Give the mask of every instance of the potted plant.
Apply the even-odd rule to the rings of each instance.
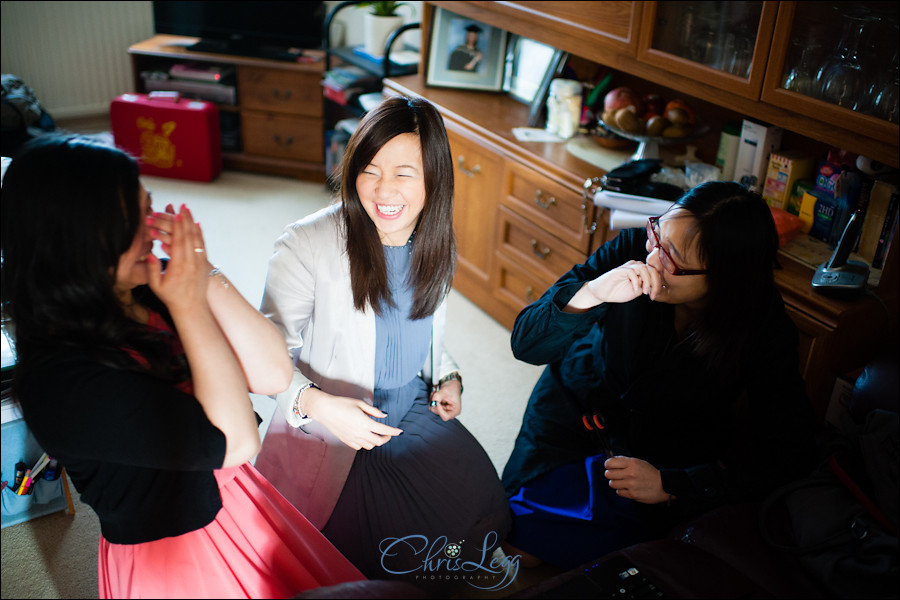
[[[367,53],[374,56],[383,56],[386,42],[391,33],[400,27],[403,23],[403,17],[397,13],[399,7],[405,5],[410,6],[407,2],[387,1],[362,1],[358,6],[371,8],[364,16],[364,48]]]

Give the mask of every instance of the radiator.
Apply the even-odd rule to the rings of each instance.
[[[2,5],[2,37],[0,41],[2,72],[15,74],[34,90],[43,107],[56,119],[108,114],[110,100],[123,93],[134,91],[128,46],[153,36],[152,1],[17,1],[3,0]]]

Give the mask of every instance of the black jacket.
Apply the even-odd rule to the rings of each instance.
[[[515,322],[511,342],[515,357],[528,363],[548,365],[531,396],[512,455],[504,469],[503,482],[510,496],[529,480],[556,467],[601,452],[597,439],[582,424],[582,414],[598,412],[604,416],[615,453],[644,459],[661,470],[664,490],[678,497],[681,508],[691,513],[724,503],[757,499],[779,484],[805,474],[814,466],[816,424],[799,371],[797,331],[777,293],[772,296],[765,323],[757,332],[738,376],[727,379],[709,370],[704,360],[692,354],[689,342],[677,342],[674,326],[674,307],[642,296],[624,304],[603,304],[583,314],[561,312],[583,283],[632,259],[645,261],[646,232],[642,229],[626,230],[559,279],[540,299],[522,310]]]

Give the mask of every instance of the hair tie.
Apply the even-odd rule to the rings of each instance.
[[[413,98],[408,98],[407,101],[408,106],[412,109],[413,112],[417,114],[417,108],[413,102]]]

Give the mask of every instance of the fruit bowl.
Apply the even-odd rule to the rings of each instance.
[[[618,128],[605,123],[602,119],[598,119],[598,123],[605,131],[612,133],[628,140],[639,142],[639,148],[630,159],[635,160],[650,158],[659,158],[659,145],[666,145],[683,144],[701,138],[709,132],[710,128],[707,124],[697,121],[689,136],[679,137],[649,136],[626,132]]]

